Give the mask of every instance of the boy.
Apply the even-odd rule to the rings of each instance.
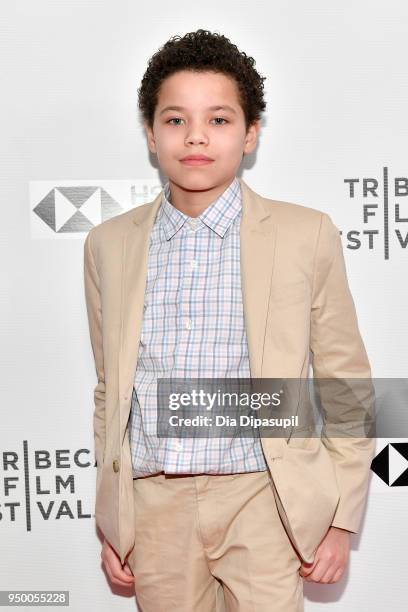
[[[255,149],[264,104],[263,79],[254,68],[255,61],[221,35],[201,30],[170,39],[151,59],[138,94],[149,146],[168,182],[154,201],[104,222],[89,232],[84,247],[86,301],[98,383],[95,389],[94,433],[97,468],[95,520],[105,536],[101,556],[109,576],[114,584],[133,585],[141,612],[208,612],[216,609],[218,587],[222,588],[227,611],[303,611],[303,580],[332,584],[342,577],[349,557],[350,532],[358,532],[363,511],[374,444],[372,439],[318,438],[228,438],[164,439],[156,436],[156,383],[159,378],[181,377],[238,378],[306,378],[311,349],[314,377],[352,377],[370,379],[370,368],[348,285],[339,232],[327,214],[299,205],[262,198],[236,175],[243,157]]]

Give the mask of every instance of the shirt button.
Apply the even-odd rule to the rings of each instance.
[[[184,449],[183,448],[183,447],[182,443],[178,442],[176,442],[175,447],[176,451],[179,452]]]
[[[194,270],[195,269],[197,265],[197,261],[195,260],[191,260],[190,263],[190,270]]]
[[[196,218],[192,218],[189,220],[189,224],[192,230],[195,230],[197,227],[197,220]]]
[[[192,323],[191,319],[186,319],[185,324],[185,328],[189,330],[192,328]]]

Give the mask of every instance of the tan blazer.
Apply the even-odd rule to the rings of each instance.
[[[354,303],[349,290],[339,230],[326,213],[300,205],[263,198],[239,178],[244,198],[240,233],[242,288],[251,378],[306,378],[311,362],[314,376],[321,378],[371,378],[370,364],[359,331]],[[124,563],[134,544],[134,510],[132,470],[128,423],[142,320],[150,233],[162,196],[161,191],[154,200],[101,223],[88,233],[84,246],[84,283],[90,334],[98,382],[94,391],[94,434],[97,469],[95,515],[97,524]],[[375,442],[373,438],[268,438],[261,438],[279,512],[290,539],[304,561],[311,562],[316,548],[331,524],[357,533],[362,518]]]

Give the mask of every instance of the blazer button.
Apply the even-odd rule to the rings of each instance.
[[[119,472],[119,461],[118,459],[114,459],[113,462],[113,469],[115,473]]]

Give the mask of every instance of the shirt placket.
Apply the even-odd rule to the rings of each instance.
[[[194,255],[196,251],[196,242],[199,238],[197,232],[200,225],[198,218],[188,218],[182,230],[182,255],[179,276],[180,297],[177,315],[177,332],[174,362],[175,368],[174,377],[192,377],[187,374],[186,366],[189,360],[190,348],[194,343],[195,325],[191,304],[192,288],[195,273],[198,265]],[[173,438],[171,446],[173,458],[171,462],[177,466],[177,472],[190,467],[190,458],[194,441],[194,438]]]

